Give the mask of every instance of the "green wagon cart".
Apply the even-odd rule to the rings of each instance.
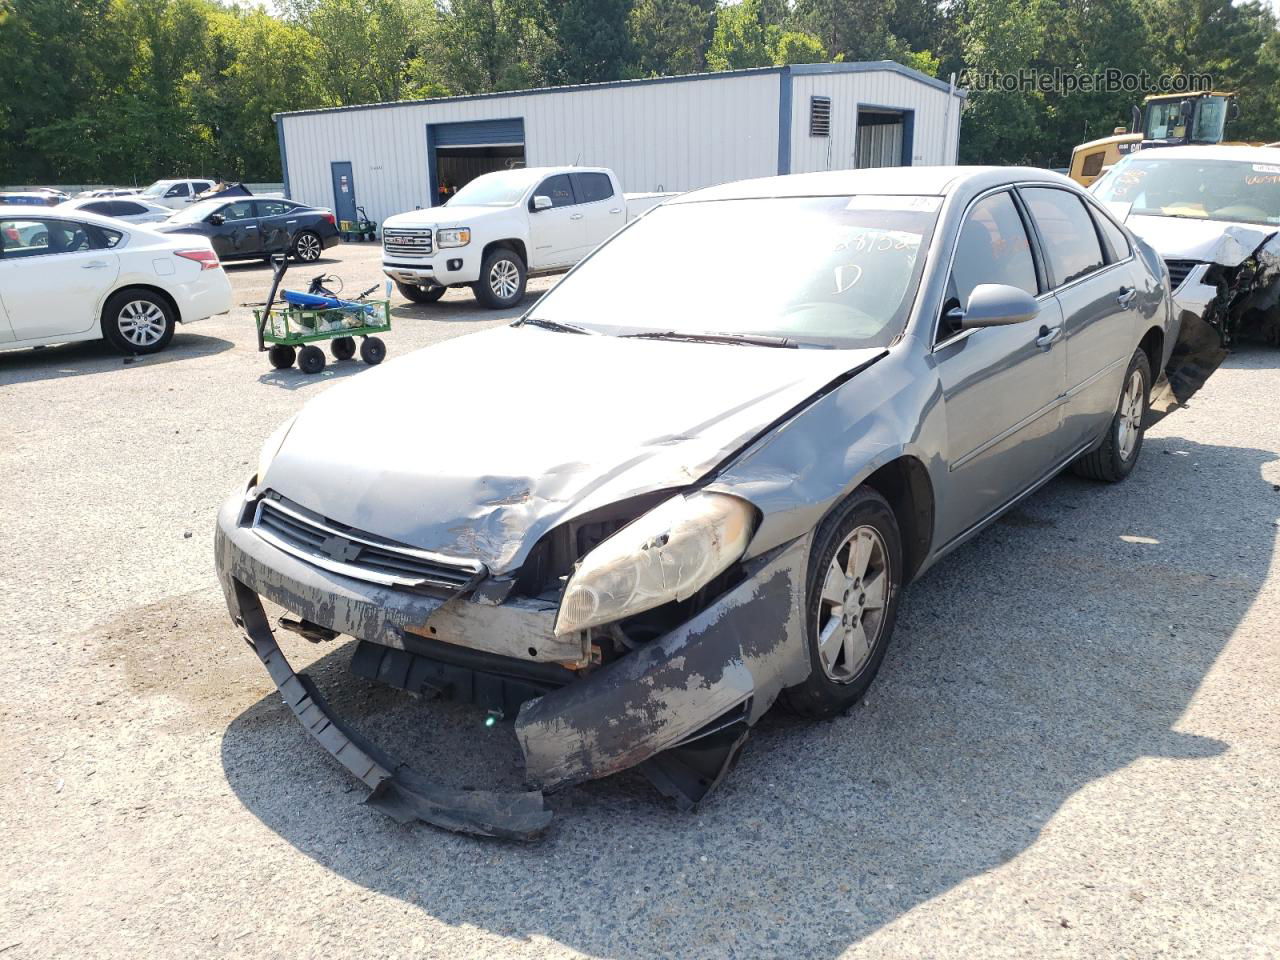
[[[376,365],[386,357],[386,345],[378,335],[391,330],[390,300],[364,300],[375,286],[353,301],[341,301],[323,285],[333,279],[322,275],[312,279],[309,294],[285,292],[283,303],[276,304],[276,294],[288,262],[276,263],[271,293],[265,307],[254,309],[259,351],[267,352],[272,366],[277,369],[289,369],[295,362],[304,374],[320,373],[326,365],[325,353],[316,343],[328,340],[334,360],[343,361],[353,358],[357,352],[356,337],[360,337],[359,354],[364,363]]]

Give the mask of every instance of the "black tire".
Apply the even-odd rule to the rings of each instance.
[[[475,297],[483,306],[495,309],[505,309],[517,305],[524,296],[527,280],[527,270],[523,261],[517,253],[506,247],[497,247],[488,253],[483,260],[479,279],[472,286]]]
[[[298,357],[298,367],[304,373],[309,375],[316,374],[322,371],[326,364],[325,354],[319,347],[309,344],[301,348]]]
[[[1149,361],[1143,349],[1138,349],[1132,357],[1123,381],[1116,412],[1100,445],[1077,459],[1072,465],[1073,472],[1084,478],[1113,483],[1124,480],[1134,469],[1142,449],[1152,379]],[[1134,377],[1141,377],[1139,395],[1136,400],[1138,407],[1134,412],[1130,389]],[[1128,440],[1129,431],[1133,432],[1132,440]]]
[[[293,256],[300,262],[314,262],[320,259],[324,248],[320,237],[315,232],[303,230],[295,236],[292,249]]]
[[[346,361],[351,359],[355,355],[356,349],[356,345],[353,337],[340,337],[333,340],[330,347],[331,352],[336,360],[341,361]]]
[[[422,304],[427,304],[436,302],[442,298],[446,291],[446,287],[438,285],[427,287],[397,281],[396,286],[401,295],[412,302]]]
[[[106,301],[101,319],[101,328],[105,339],[121,352],[138,355],[155,353],[165,348],[172,339],[176,326],[176,312],[166,298],[149,290],[133,288],[118,291]]]
[[[288,369],[295,363],[297,351],[292,345],[284,344],[277,344],[271,346],[268,352],[269,360],[272,366],[277,369]]]
[[[360,347],[360,354],[363,361],[370,365],[376,365],[382,362],[386,354],[386,347],[384,342],[376,336],[369,336],[364,339]]]
[[[896,518],[887,501],[876,490],[861,486],[820,525],[812,548],[806,586],[805,628],[811,668],[810,676],[802,683],[783,691],[780,700],[793,712],[809,718],[828,718],[846,711],[861,698],[879,670],[892,636],[901,588],[903,565],[902,541]],[[819,636],[823,618],[832,618],[834,609],[822,595],[832,564],[847,568],[846,544],[855,533],[869,544],[871,561],[865,568],[866,583],[871,585],[873,570],[884,578],[879,607],[870,606],[862,580],[851,580],[842,596],[866,631],[866,652],[855,662],[842,664],[848,675],[832,678],[820,651]],[[842,665],[837,659],[845,656],[847,648],[837,641],[830,672],[837,675]],[[878,544],[867,532],[868,527],[879,537]],[[834,633],[842,634],[838,624]],[[868,618],[877,617],[873,625]]]

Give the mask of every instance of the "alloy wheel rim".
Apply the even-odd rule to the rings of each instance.
[[[864,525],[854,529],[836,551],[828,567],[823,584],[818,611],[818,655],[827,678],[839,683],[849,683],[859,675],[869,660],[883,630],[889,599],[891,571],[884,539],[874,527]]]
[[[1141,429],[1144,410],[1142,394],[1143,379],[1140,370],[1134,370],[1131,374],[1122,397],[1118,414],[1118,447],[1121,458],[1127,461],[1134,452]]]
[[[489,279],[491,288],[495,295],[501,299],[509,299],[515,295],[519,287],[519,272],[516,266],[512,261],[503,259],[494,263],[490,270]]]
[[[304,235],[298,239],[298,246],[299,252],[303,259],[310,261],[318,258],[319,254],[319,244],[315,237],[308,235]]]
[[[158,305],[150,301],[139,300],[129,302],[120,310],[116,324],[122,335],[130,344],[140,347],[154,346],[163,337],[167,324],[164,314]]]

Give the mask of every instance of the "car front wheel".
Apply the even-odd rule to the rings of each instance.
[[[156,293],[146,290],[123,290],[109,298],[103,312],[101,323],[105,339],[118,349],[128,354],[150,354],[164,349],[172,339],[176,324],[175,312],[166,300]]]
[[[1143,350],[1138,349],[1133,356],[1126,372],[1117,409],[1100,446],[1080,457],[1072,466],[1073,472],[1085,478],[1109,482],[1120,482],[1131,473],[1140,455],[1145,434],[1145,419],[1149,402],[1151,374],[1148,358]]]
[[[873,681],[886,652],[894,627],[903,571],[902,541],[896,518],[887,501],[876,490],[864,486],[856,491],[820,526],[811,552],[807,583],[806,632],[811,670],[808,680],[783,692],[783,703],[800,715],[816,718],[833,717],[855,704]]]
[[[484,306],[496,309],[504,309],[516,305],[524,296],[527,278],[525,263],[513,250],[500,247],[490,252],[483,260],[479,279],[473,286],[476,298]]]
[[[401,295],[411,302],[422,304],[434,303],[442,298],[448,288],[440,285],[424,286],[396,281],[396,286]]]

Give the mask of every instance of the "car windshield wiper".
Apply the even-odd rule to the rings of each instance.
[[[623,335],[626,338],[691,341],[696,342],[739,344],[784,348],[796,348],[800,345],[795,341],[785,337],[751,334],[673,331],[649,331]]]
[[[596,335],[597,332],[574,324],[533,317],[526,317],[516,321],[515,325],[531,325],[558,332],[592,335]]]

